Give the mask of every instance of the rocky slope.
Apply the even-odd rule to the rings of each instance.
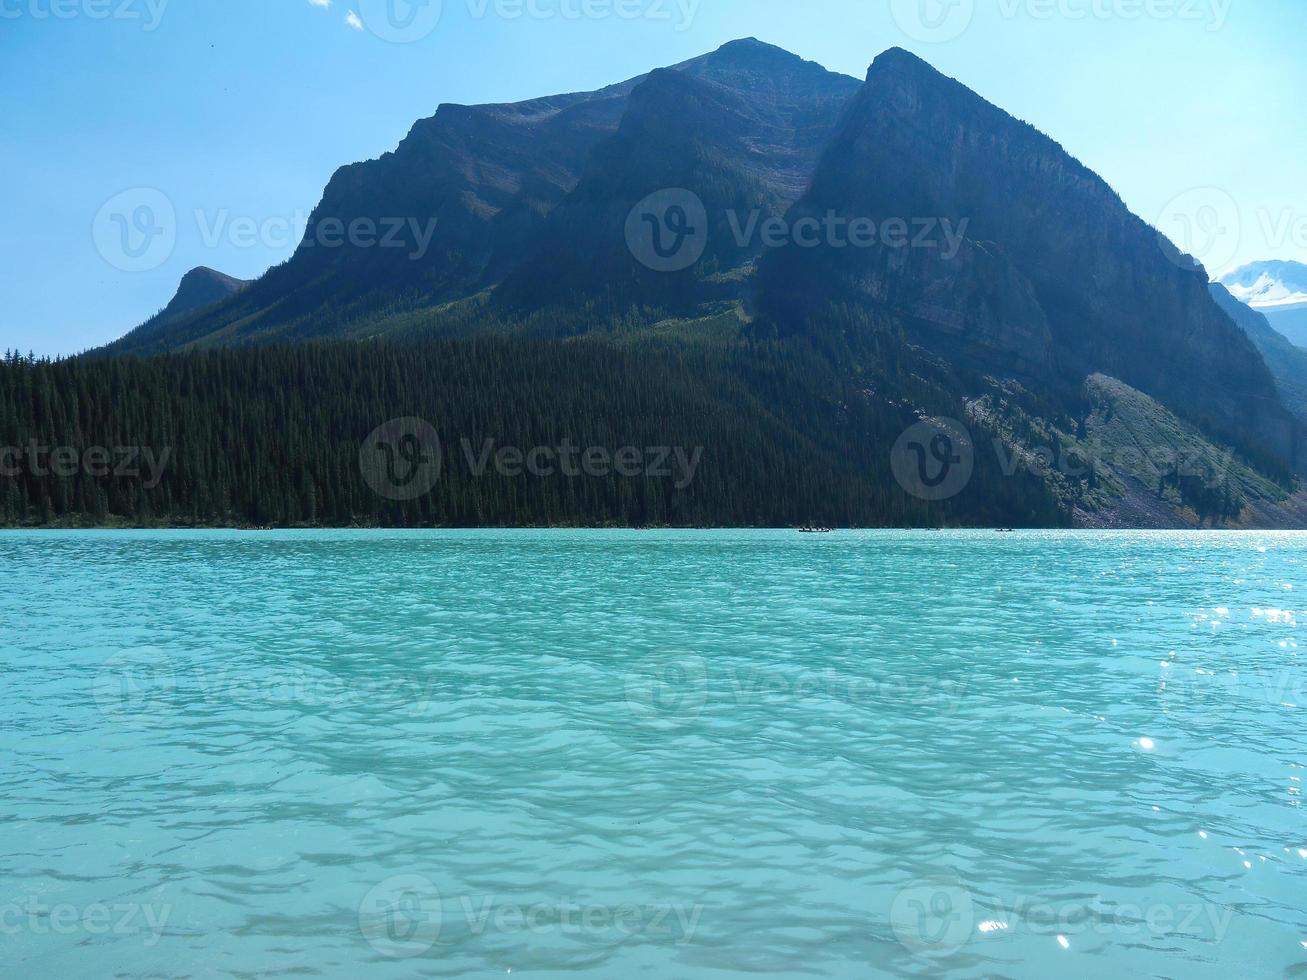
[[[441,106],[433,117],[417,123],[396,150],[376,160],[343,167],[332,178],[310,220],[304,241],[290,261],[271,270],[239,299],[165,330],[138,330],[111,349],[144,353],[193,343],[216,344],[372,333],[375,322],[395,313],[467,298],[512,276],[528,276],[552,255],[585,249],[573,230],[594,194],[604,196],[604,213],[617,210],[610,185],[626,188],[658,179],[643,155],[669,158],[690,120],[680,115],[695,92],[706,99],[697,118],[707,126],[731,115],[732,135],[712,134],[732,158],[727,162],[767,189],[766,199],[789,204],[802,192],[820,149],[858,83],[772,46],[747,38],[685,63],[593,92],[550,97],[512,105]],[[572,207],[550,225],[546,218],[566,200]],[[521,302],[541,301],[518,293]],[[572,262],[568,275],[584,264]]]
[[[777,316],[793,321],[820,316],[813,299],[884,309],[902,318],[914,339],[952,359],[968,361],[981,371],[1004,369],[1047,389],[1075,385],[1096,371],[1120,378],[1253,455],[1289,464],[1293,457],[1296,425],[1278,401],[1274,381],[1255,347],[1214,304],[1201,270],[1166,253],[1156,232],[1127,209],[1108,185],[1044,135],[1000,110],[907,52],[895,49],[877,58],[794,215],[814,217],[829,213],[886,221],[946,223],[965,232],[965,241],[951,258],[941,234],[933,247],[883,244],[871,248],[787,247],[761,273]]]
[[[801,194],[857,83],[775,48],[743,41],[708,57],[706,70],[729,64],[733,70],[656,71],[633,90],[618,132],[598,145],[575,191],[550,215],[545,231],[529,258],[508,279],[496,299],[509,311],[530,311],[553,305],[575,310],[597,302],[603,315],[620,314],[634,305],[686,313],[709,301],[739,299],[748,266],[764,247],[753,230],[765,219],[782,214]],[[661,262],[650,228],[630,223],[634,207],[657,194],[648,214],[666,251]],[[684,209],[688,237],[682,241],[663,222],[670,208]]]
[[[1121,472],[1063,480],[1059,474],[1035,474],[1065,513],[1090,524],[1126,520],[1159,525],[1246,521],[1249,513],[1273,515],[1302,460],[1307,398],[1298,355],[1225,292],[1209,291],[1206,274],[1130,211],[1106,183],[1047,137],[901,49],[877,57],[863,84],[753,40],[602,90],[505,106],[446,106],[416,127],[393,154],[339,170],[314,213],[307,239],[292,259],[241,291],[155,319],[109,350],[137,353],[327,338],[383,337],[404,344],[488,334],[600,335],[613,341],[785,352],[795,376],[766,380],[777,402],[820,360],[860,394],[833,407],[835,419],[866,411],[881,420],[967,414],[1014,457],[1018,474],[1041,448],[1075,445],[1096,428],[1116,439],[1156,440],[1155,456],[1195,447],[1203,459],[1231,459],[1252,474],[1232,487],[1224,469],[1171,474]],[[325,240],[360,222],[375,229],[399,218],[392,247]],[[1016,512],[1036,513],[1028,479],[985,481],[983,493],[1010,497]]]

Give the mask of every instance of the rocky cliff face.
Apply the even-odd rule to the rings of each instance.
[[[581,165],[597,140],[617,128],[632,82],[592,93],[568,95],[503,106],[441,106],[433,117],[417,123],[396,150],[373,161],[345,166],[335,173],[310,218],[304,241],[289,261],[271,270],[239,300],[195,320],[190,331],[197,336],[220,334],[224,342],[264,336],[318,336],[349,332],[349,324],[371,318],[378,311],[452,300],[485,288],[520,258],[520,249],[535,236],[542,217],[576,185]]]
[[[575,225],[589,198],[613,184],[631,188],[655,172],[640,155],[666,159],[689,120],[679,113],[686,105],[676,93],[699,91],[708,102],[732,101],[734,135],[729,163],[767,186],[770,197],[787,204],[798,197],[844,105],[858,89],[858,82],[751,39],[733,42],[708,55],[593,92],[549,97],[511,105],[442,105],[433,116],[417,123],[396,150],[372,161],[345,166],[336,172],[311,216],[304,242],[289,261],[271,270],[238,300],[191,321],[182,332],[189,339],[231,343],[251,340],[349,334],[384,311],[394,312],[462,299],[495,285],[557,251],[607,250],[607,241],[583,242]],[[388,243],[355,244],[346,230],[358,226]],[[579,206],[551,229],[547,217],[570,198]],[[625,131],[620,141],[596,159],[596,148],[618,134],[620,124]],[[138,331],[136,349],[147,350],[150,338]],[[161,346],[173,346],[180,334],[173,332]],[[584,175],[590,188],[577,190]]]
[[[792,322],[812,296],[885,307],[903,317],[923,344],[988,370],[1000,363],[1046,382],[1055,375],[1077,383],[1096,371],[1112,375],[1169,404],[1196,423],[1248,449],[1286,462],[1293,454],[1294,423],[1278,401],[1273,379],[1253,345],[1213,303],[1200,268],[1166,252],[1157,233],[1129,211],[1108,185],[1040,132],[1003,112],[908,53],[894,49],[877,58],[794,213],[813,216],[834,211],[849,218],[947,223],[965,230],[966,241],[951,260],[941,248],[786,249],[765,272],[773,309]]]
[[[806,336],[854,370],[879,363],[877,389],[900,405],[911,397],[914,371],[935,371],[954,396],[971,398],[987,377],[1028,394],[1027,412],[1072,412],[1088,375],[1115,377],[1271,469],[1283,471],[1294,461],[1297,428],[1258,349],[1214,302],[1200,267],[1174,252],[1099,178],[1048,138],[906,52],[893,49],[875,60],[864,84],[750,39],[681,65],[594,92],[499,106],[443,106],[382,159],[344,168],[333,177],[296,256],[245,290],[136,332],[115,349],[144,352],[180,346],[400,333],[457,309],[456,333],[509,329],[637,330],[657,318],[702,319],[727,309],[762,337]],[[649,194],[689,193],[681,228],[701,238],[687,262],[660,267],[632,246],[631,225]],[[341,230],[361,221],[378,236],[396,222],[390,247],[340,240]],[[755,222],[786,215],[784,241],[769,244]]]
[[[1220,283],[1212,283],[1209,289],[1218,305],[1258,348],[1274,378],[1282,401],[1299,423],[1299,434],[1302,439],[1307,439],[1307,350],[1296,346],[1276,330],[1263,312],[1245,305]],[[1307,461],[1307,446],[1300,442],[1298,461],[1300,469]]]
[[[529,310],[552,304],[579,306],[597,302],[612,313],[643,305],[671,311],[691,311],[704,301],[738,299],[745,267],[762,251],[757,223],[781,214],[800,196],[857,83],[771,46],[748,40],[728,45],[688,70],[657,70],[632,90],[619,130],[596,147],[576,188],[550,216],[532,254],[506,282],[498,298],[511,309]],[[693,239],[682,244],[690,253],[663,266],[655,252],[632,247],[629,220],[635,207],[654,193],[667,198],[650,212],[672,252],[674,232],[661,226],[667,207],[684,206]]]

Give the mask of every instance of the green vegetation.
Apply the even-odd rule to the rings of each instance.
[[[947,502],[926,504],[904,493],[890,474],[889,448],[920,411],[958,416],[965,408],[927,380],[917,382],[917,405],[879,396],[866,379],[851,381],[826,358],[797,342],[672,344],[641,338],[550,340],[485,337],[401,345],[372,341],[188,352],[145,358],[86,358],[48,362],[8,355],[0,370],[0,448],[38,446],[46,451],[38,462],[10,453],[0,460],[0,525],[465,526],[786,526],[815,523],[834,526],[1059,525],[1067,521],[1039,480],[1025,473],[1005,477],[993,457],[982,455],[967,491]],[[480,454],[488,439],[496,447],[603,447],[669,447],[703,454],[688,484],[684,472],[594,475],[475,473],[465,457]],[[370,432],[391,419],[413,416],[430,421],[443,443],[441,476],[429,492],[409,501],[391,500],[370,488],[360,468],[360,451]],[[98,473],[85,462],[98,449],[139,448],[137,474]],[[57,448],[78,464],[63,475],[49,463]]]

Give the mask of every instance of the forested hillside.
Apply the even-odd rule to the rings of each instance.
[[[620,344],[602,340],[542,341],[479,338],[401,346],[369,341],[197,352],[154,357],[33,361],[10,354],[0,369],[0,446],[12,447],[0,464],[0,524],[433,526],[556,525],[785,526],[812,523],[835,525],[1058,525],[1068,521],[1039,481],[1026,474],[1003,475],[996,459],[982,454],[967,489],[950,501],[929,504],[904,493],[891,474],[887,449],[916,416],[907,406],[877,400],[802,345],[748,344],[715,346],[646,340]],[[395,499],[366,479],[367,453],[410,450],[400,438],[390,450],[369,443],[369,434],[392,419],[424,419],[439,436],[439,477],[415,499]],[[556,450],[565,444],[616,460],[627,446],[637,451],[625,476],[614,462],[602,472],[564,472]],[[923,381],[916,390],[921,402],[953,416],[966,411]],[[554,472],[536,476],[516,457],[542,446]],[[506,448],[508,465],[483,462]]]

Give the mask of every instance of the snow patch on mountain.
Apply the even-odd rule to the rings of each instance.
[[[1221,283],[1239,300],[1256,309],[1282,309],[1307,304],[1307,265],[1295,262],[1259,262],[1245,266],[1222,278]]]

